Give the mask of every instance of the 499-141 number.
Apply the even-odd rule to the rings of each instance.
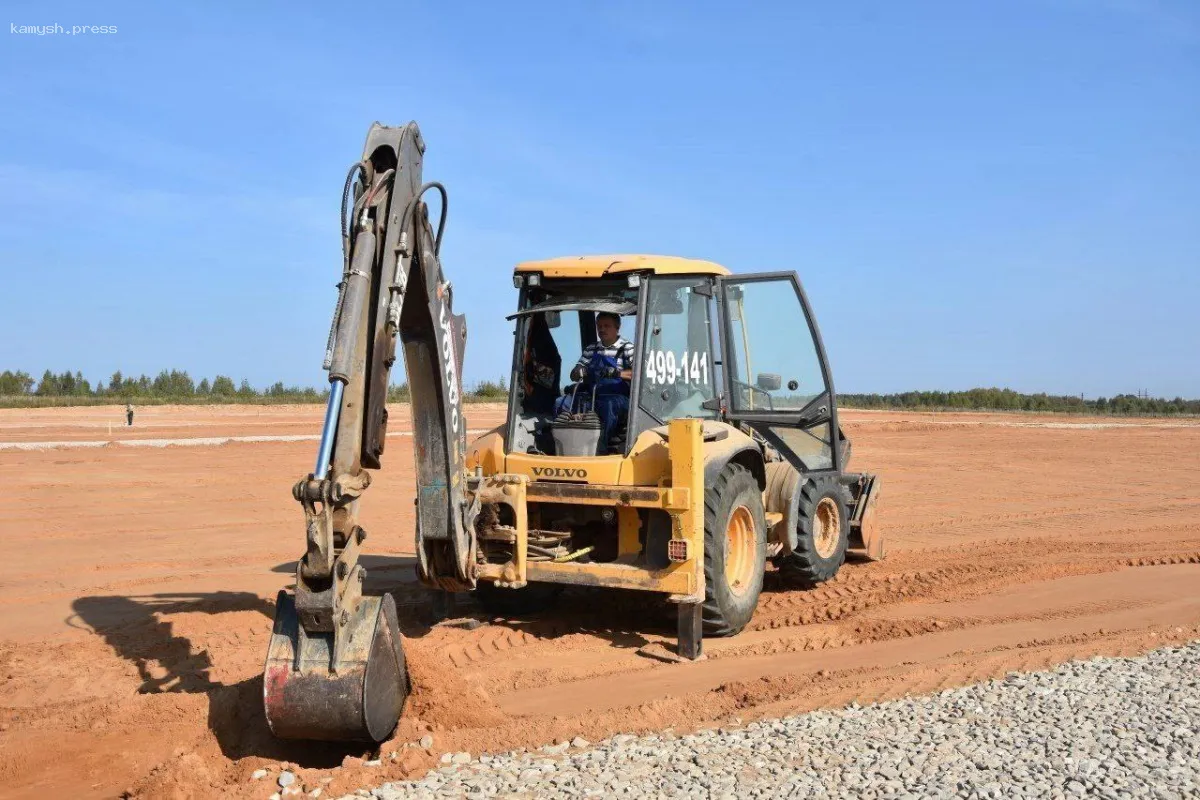
[[[709,383],[708,353],[683,351],[678,357],[672,351],[652,350],[648,353],[644,377],[649,382],[659,384],[674,384],[678,383],[704,385]]]

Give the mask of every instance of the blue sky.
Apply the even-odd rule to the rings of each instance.
[[[0,46],[0,268],[5,290],[0,325],[0,368],[82,370],[91,379],[177,367],[201,375],[314,385],[324,380],[320,362],[340,261],[336,208],[342,179],[372,121],[420,122],[427,142],[425,177],[447,183],[451,205],[443,261],[470,322],[467,382],[504,374],[510,361],[511,265],[520,260],[583,252],[658,252],[715,259],[738,271],[796,269],[817,310],[840,391],[877,391],[993,385],[1091,396],[1144,389],[1158,395],[1200,395],[1200,6],[1187,0],[949,0],[905,3],[589,3],[245,4],[5,3],[6,22],[18,25],[116,25],[118,33],[81,36],[4,33]]]

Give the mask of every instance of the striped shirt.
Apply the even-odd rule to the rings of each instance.
[[[612,345],[606,346],[599,341],[586,346],[577,365],[586,368],[594,354],[599,354],[614,359],[621,370],[632,369],[633,344],[619,335]]]

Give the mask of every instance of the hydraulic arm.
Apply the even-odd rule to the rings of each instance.
[[[343,269],[323,367],[329,372],[330,392],[315,468],[292,489],[305,514],[306,550],[297,567],[294,596],[281,591],[264,676],[264,699],[268,722],[277,737],[382,741],[396,725],[408,688],[402,643],[392,597],[363,595],[366,572],[358,560],[366,533],[358,523],[358,504],[370,485],[370,469],[381,468],[387,433],[389,376],[399,344],[411,393],[411,418],[416,466],[416,546],[419,572],[424,582],[451,591],[473,588],[473,510],[465,500],[463,468],[466,424],[461,411],[461,369],[466,333],[464,317],[453,314],[451,284],[445,280],[438,257],[448,208],[443,186],[422,181],[422,159],[425,147],[416,122],[401,127],[371,126],[361,160],[350,168],[342,193]],[[423,198],[430,189],[440,192],[440,219],[435,233]]]

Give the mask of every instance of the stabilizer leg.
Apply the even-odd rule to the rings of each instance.
[[[691,660],[699,660],[702,656],[702,603],[680,602],[678,606],[678,647],[677,652],[680,658]]]

